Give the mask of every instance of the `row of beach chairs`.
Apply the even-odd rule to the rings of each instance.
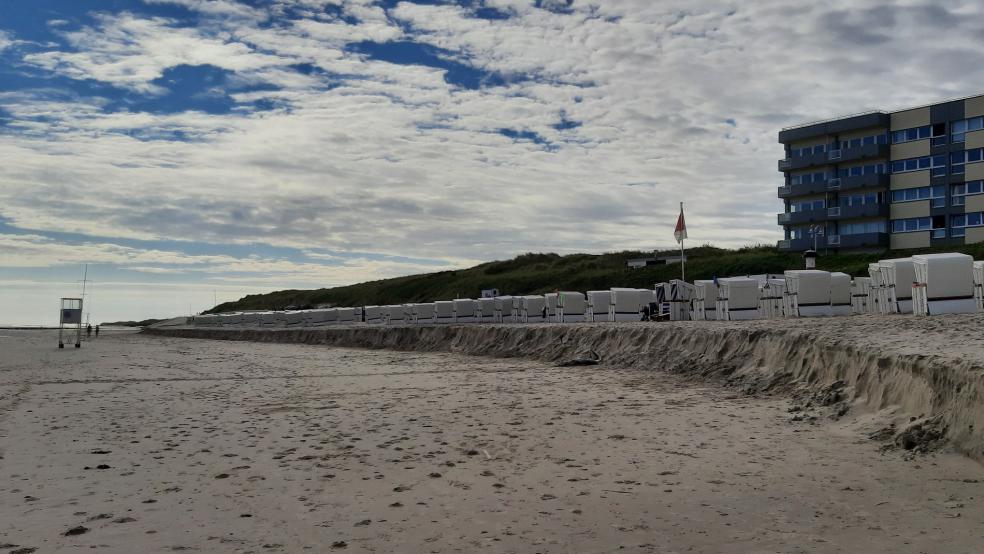
[[[967,254],[945,253],[884,260],[869,265],[867,277],[852,277],[845,273],[816,270],[789,270],[780,275],[754,275],[688,282],[677,280],[658,284],[652,289],[622,288],[581,292],[560,292],[541,295],[507,296],[394,305],[200,315],[190,319],[191,325],[207,327],[313,327],[362,323],[374,325],[497,323],[569,323],[635,321],[651,319],[688,320],[744,320],[795,317],[845,316],[853,314],[899,314],[935,315],[984,311],[984,262],[976,262]]]

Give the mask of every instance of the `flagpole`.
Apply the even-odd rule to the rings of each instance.
[[[684,240],[681,236],[680,244],[681,256],[681,281],[685,281],[685,263],[684,244]],[[683,202],[680,202],[680,207],[681,215],[683,212]]]

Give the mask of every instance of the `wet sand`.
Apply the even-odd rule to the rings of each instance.
[[[660,372],[599,366],[562,368],[524,360],[282,344],[263,344],[109,334],[76,349],[58,350],[51,332],[4,331],[0,333],[0,545],[0,552],[161,552],[174,551],[231,552],[681,552],[980,552],[984,547],[984,472],[978,463],[950,452],[912,456],[867,439],[875,415],[859,410],[838,421],[789,413],[787,398],[741,396],[734,391]]]

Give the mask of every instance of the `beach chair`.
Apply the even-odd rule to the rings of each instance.
[[[522,296],[522,305],[521,320],[525,323],[541,323],[548,320],[545,316],[546,310],[546,297],[539,295]]]
[[[943,253],[937,254],[913,255],[912,260],[915,277],[912,287],[913,312],[917,315],[929,315],[973,313],[977,311],[977,301],[975,297],[974,272],[974,262],[971,256],[959,253]]]
[[[611,321],[610,315],[611,291],[606,290],[604,291],[589,291],[586,293],[587,299],[587,320],[593,322],[607,322]]]
[[[435,323],[440,324],[450,324],[454,322],[454,301],[438,301],[433,304],[435,304]]]
[[[587,311],[587,302],[584,294],[579,292],[558,292],[556,321],[562,323],[574,323],[587,321],[586,315]]]
[[[760,306],[761,294],[759,281],[755,279],[746,277],[719,278],[718,285],[718,299],[716,303],[716,310],[718,319],[728,321],[761,319]]]
[[[482,323],[495,323],[497,320],[496,316],[495,299],[493,298],[482,298],[477,300],[476,321]]]
[[[830,277],[831,287],[831,315],[836,316],[847,316],[852,314],[852,281],[850,275],[842,272],[832,272]]]
[[[478,304],[476,300],[470,299],[457,299],[453,301],[454,323],[472,323],[476,322],[476,314]]]
[[[831,276],[830,272],[818,270],[791,270],[785,272],[786,284],[786,297],[785,312],[787,317],[820,317],[832,315],[831,302]]]

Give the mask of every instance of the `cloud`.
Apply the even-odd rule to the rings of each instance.
[[[0,157],[18,162],[0,167],[0,216],[21,229],[146,240],[167,239],[234,245],[262,244],[293,248],[447,260],[450,266],[531,251],[600,251],[669,246],[679,201],[685,201],[691,239],[730,247],[779,239],[776,160],[782,155],[775,136],[781,126],[877,107],[898,108],[976,92],[984,73],[973,61],[984,49],[972,28],[983,7],[966,1],[912,2],[891,6],[868,0],[791,5],[787,2],[597,0],[547,5],[515,0],[486,1],[496,17],[476,17],[476,6],[342,1],[280,1],[268,4],[174,0],[199,15],[196,19],[164,18],[134,12],[96,13],[89,25],[57,28],[66,45],[23,55],[23,62],[52,75],[107,85],[152,100],[134,109],[97,91],[25,89],[1,96]],[[322,282],[356,281],[419,270],[425,265],[367,262],[338,268],[330,259],[295,262],[238,259],[187,263],[193,273],[285,284],[293,275]],[[171,67],[204,64],[230,72],[229,111],[155,110],[152,99],[168,96],[160,77]],[[399,42],[426,48],[447,64],[421,58],[387,61],[354,47],[365,42],[392,46]],[[169,265],[132,258],[138,254],[100,248],[90,254],[145,271],[168,271]],[[448,68],[476,77],[474,87],[455,85]],[[52,261],[52,254],[27,254],[24,259]],[[510,76],[500,81],[480,79],[482,75]]]

